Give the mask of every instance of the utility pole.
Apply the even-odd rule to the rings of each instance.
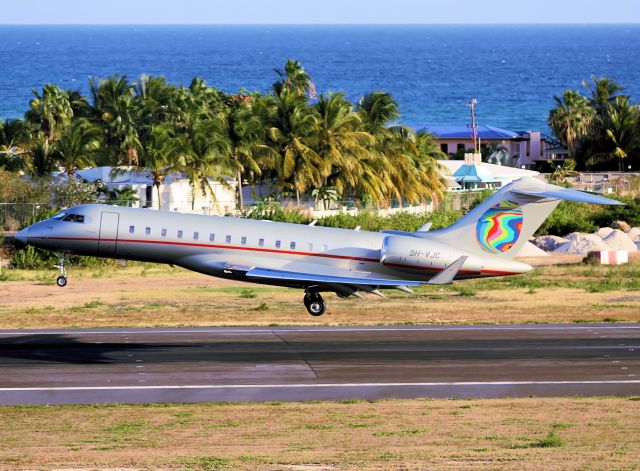
[[[471,109],[472,128],[473,138],[473,143],[474,153],[479,153],[478,142],[477,128],[477,124],[475,118],[475,106],[479,102],[473,97],[467,106]]]

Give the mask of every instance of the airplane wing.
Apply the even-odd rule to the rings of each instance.
[[[251,278],[271,279],[307,282],[322,284],[343,284],[355,286],[385,287],[408,286],[418,286],[424,282],[382,278],[374,278],[356,274],[362,272],[351,272],[347,270],[341,270],[341,275],[331,274],[325,274],[321,268],[314,273],[306,272],[305,273],[285,270],[280,270],[255,267],[246,272],[246,277]],[[335,273],[337,270],[333,268],[330,270]]]

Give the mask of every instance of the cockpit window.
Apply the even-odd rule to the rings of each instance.
[[[59,220],[63,219],[66,215],[66,213],[62,212],[60,212],[52,217],[52,219],[55,219]]]
[[[61,220],[79,223],[84,223],[84,215],[68,214]]]

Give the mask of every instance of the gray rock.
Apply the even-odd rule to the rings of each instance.
[[[640,227],[633,227],[626,233],[629,238],[633,241],[637,243],[638,242],[640,242]]]
[[[625,250],[631,252],[636,252],[637,250],[636,244],[634,242],[626,233],[618,229],[614,229],[608,236],[603,239],[609,247],[613,250]]]
[[[561,244],[568,242],[568,239],[557,236],[550,235],[546,236],[542,236],[538,237],[533,240],[533,244],[544,251],[549,252],[556,250]]]
[[[612,232],[614,231],[614,229],[609,227],[604,227],[599,229],[594,233],[594,234],[604,239],[606,237]]]
[[[589,252],[594,251],[611,250],[607,243],[600,237],[594,234],[572,233],[565,237],[569,240],[557,247],[554,252],[558,253],[573,254],[586,254]]]

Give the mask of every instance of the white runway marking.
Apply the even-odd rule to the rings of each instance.
[[[239,384],[217,385],[169,385],[139,386],[135,385],[125,386],[94,386],[62,387],[36,387],[0,388],[0,392],[37,391],[88,391],[111,390],[138,390],[213,389],[217,390],[222,389],[295,388],[335,388],[358,387],[439,387],[462,386],[496,386],[561,385],[595,385],[640,384],[640,380],[587,380],[585,381],[502,381],[480,382],[428,382],[406,383],[324,383],[272,384]]]
[[[325,327],[291,328],[232,328],[223,327],[198,329],[183,329],[171,330],[151,329],[133,330],[77,331],[72,329],[66,330],[53,330],[43,331],[33,330],[0,332],[0,336],[49,335],[63,335],[67,334],[78,335],[111,335],[160,334],[192,334],[205,333],[228,334],[252,334],[256,335],[276,332],[280,333],[295,332],[305,333],[310,332],[375,332],[404,331],[490,331],[537,330],[542,331],[557,330],[568,331],[573,330],[577,331],[602,330],[613,330],[640,329],[640,325],[622,325],[608,326],[596,325],[592,326],[552,325],[537,324],[539,325],[487,326],[422,326],[400,327],[347,327],[343,328],[330,326]]]

